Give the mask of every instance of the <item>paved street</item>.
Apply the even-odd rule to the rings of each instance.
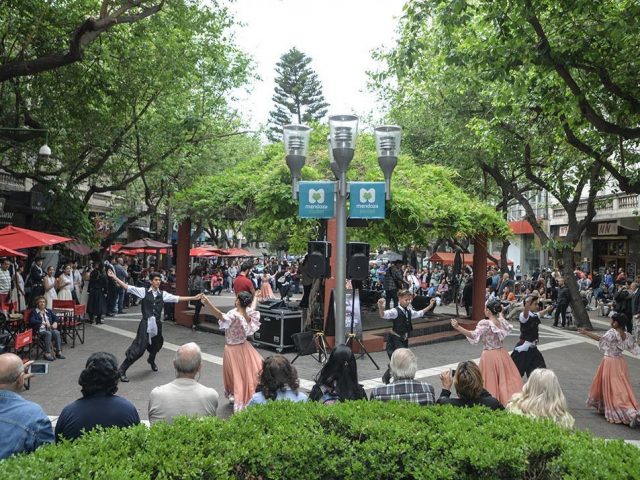
[[[592,409],[586,408],[585,401],[594,374],[602,357],[595,342],[573,332],[550,328],[551,320],[545,320],[541,331],[541,349],[548,365],[558,376],[579,429],[588,430],[601,437],[640,441],[640,430],[608,423]],[[51,362],[49,375],[32,379],[31,390],[24,393],[25,397],[40,403],[49,415],[57,416],[65,405],[81,396],[77,380],[89,354],[96,351],[110,351],[121,360],[134,335],[140,316],[136,308],[114,318],[107,318],[105,326],[86,325],[86,343],[63,349],[67,359]],[[173,354],[178,345],[195,340],[204,351],[204,363],[200,382],[214,388],[222,395],[222,359],[224,338],[219,335],[192,330],[167,322],[163,325],[165,344],[158,357],[159,372],[153,373],[143,357],[128,370],[129,384],[120,384],[119,394],[131,400],[136,406],[142,419],[147,419],[147,404],[149,393],[153,387],[170,381],[175,377],[171,362]],[[414,351],[418,357],[419,377],[433,384],[438,395],[440,391],[439,374],[444,369],[454,368],[458,361],[466,359],[479,359],[482,346],[469,344],[465,339],[438,344],[415,347]],[[301,357],[295,362],[303,389],[309,390],[320,365],[311,357]],[[358,361],[359,378],[368,390],[379,382],[382,371],[377,371],[369,359],[365,357]],[[634,391],[640,396],[640,359],[627,354]],[[225,293],[212,299],[220,307],[231,307],[233,300],[232,294]],[[607,319],[591,312],[594,328],[607,329]],[[218,408],[219,417],[229,417],[233,410],[222,398]],[[371,354],[383,370],[388,362],[384,351]],[[506,348],[512,349],[517,339],[517,324],[506,342]],[[258,348],[262,356],[272,355],[274,350]],[[291,360],[295,352],[285,352]],[[450,306],[440,311],[454,310]]]

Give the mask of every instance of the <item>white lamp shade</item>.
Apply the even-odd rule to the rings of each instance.
[[[402,131],[401,127],[393,125],[386,125],[375,128],[375,134],[376,148],[378,157],[395,157],[399,156]]]
[[[284,126],[283,130],[285,149],[287,155],[306,156],[308,150],[309,140],[311,128],[305,125],[297,125],[288,125]]]
[[[354,115],[335,115],[329,117],[330,135],[332,149],[344,148],[349,149],[355,149],[358,130],[358,117]]]
[[[52,154],[50,147],[46,144],[42,146],[41,146],[39,150],[39,155],[42,156],[51,156],[51,152]]]

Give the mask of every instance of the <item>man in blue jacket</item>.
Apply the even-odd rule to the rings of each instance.
[[[25,379],[29,376],[25,371],[29,364],[23,365],[22,361],[17,355],[10,353],[0,354],[0,460],[17,453],[33,451],[40,446],[54,441],[53,429],[48,417],[39,405],[24,399],[18,394],[24,390]]]

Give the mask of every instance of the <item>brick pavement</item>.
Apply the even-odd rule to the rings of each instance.
[[[640,441],[640,430],[611,424],[584,404],[593,376],[602,357],[595,342],[573,332],[549,328],[551,320],[544,320],[541,332],[541,349],[548,365],[558,376],[579,429],[588,430],[601,437]],[[65,405],[82,396],[77,381],[88,355],[96,351],[111,351],[121,360],[135,333],[140,316],[138,309],[131,309],[127,314],[107,318],[104,326],[87,325],[85,345],[77,343],[75,349],[63,348],[66,359],[51,362],[49,375],[35,378],[31,382],[31,389],[23,394],[25,398],[38,402],[50,416],[57,416]],[[204,352],[204,363],[200,382],[223,393],[221,362],[225,340],[222,336],[188,329],[166,321],[164,325],[165,344],[157,359],[160,372],[152,372],[143,357],[128,370],[129,384],[120,384],[118,393],[134,403],[142,419],[147,419],[147,403],[149,393],[153,387],[169,382],[175,377],[171,363],[176,346],[195,340]],[[418,357],[419,376],[435,386],[437,395],[440,390],[438,373],[447,368],[452,368],[459,360],[480,358],[481,346],[471,345],[465,339],[412,348]],[[359,378],[368,390],[377,383],[388,361],[385,352],[376,352],[371,355],[383,370],[377,371],[366,355],[358,361]],[[295,362],[303,387],[309,387],[319,368],[319,364],[310,357],[301,357]],[[627,355],[633,389],[640,397],[640,359]],[[215,304],[223,308],[232,306],[233,297],[230,293],[213,299]],[[591,311],[594,328],[605,330],[609,324],[604,318]],[[218,416],[225,418],[232,414],[232,409],[222,398],[218,408]],[[505,346],[511,351],[517,340],[517,326],[505,342]],[[258,348],[263,357],[274,353],[272,349]],[[295,352],[284,352],[290,360],[295,356]]]

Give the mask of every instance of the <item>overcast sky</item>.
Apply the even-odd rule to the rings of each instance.
[[[367,70],[376,70],[376,64],[371,57],[371,50],[381,47],[393,47],[398,20],[402,13],[403,0],[237,0],[229,5],[237,19],[246,25],[235,30],[238,46],[253,57],[260,80],[253,81],[251,95],[242,94],[239,106],[245,117],[254,128],[266,123],[269,112],[273,107],[272,97],[274,90],[275,65],[282,54],[294,46],[312,58],[311,67],[317,72],[322,85],[325,98],[330,105],[329,114],[343,113],[372,114],[374,119],[381,116],[381,106],[376,104],[375,96],[367,91]]]

